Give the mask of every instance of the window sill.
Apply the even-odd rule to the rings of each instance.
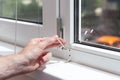
[[[97,70],[93,68],[92,68],[82,65],[70,62],[71,63],[67,63],[63,60],[61,60],[57,58],[52,58],[54,59],[51,59],[50,63],[47,64],[46,68],[42,71],[40,71],[38,70],[32,73],[28,74],[30,76],[36,79],[36,80],[40,80],[38,79],[43,80],[119,80],[120,78],[119,76],[102,71],[98,70]]]
[[[15,46],[4,42],[0,41],[0,55],[4,56],[7,55],[14,54],[15,52],[14,48],[15,50]],[[20,51],[21,51],[22,48],[17,46],[16,47],[16,53]]]
[[[37,80],[41,79],[42,80],[119,80],[120,78],[119,76],[112,74],[99,70],[92,68],[79,64],[73,63],[74,62],[66,63],[63,59],[59,59],[54,57],[55,58],[52,58],[48,64],[47,64],[45,69],[42,71],[38,70],[27,75],[28,76],[29,76]],[[1,54],[0,55],[6,55],[13,54],[14,52],[14,45],[13,45],[6,43],[0,41],[0,53],[3,53]],[[22,48],[17,46],[16,48],[17,50],[15,51],[19,52]]]

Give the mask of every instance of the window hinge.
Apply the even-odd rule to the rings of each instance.
[[[58,17],[57,20],[57,35],[62,38],[63,38],[63,27],[62,22],[62,18]]]

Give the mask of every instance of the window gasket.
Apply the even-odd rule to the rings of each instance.
[[[74,0],[74,42],[76,43],[80,43],[79,39],[78,35],[79,36],[78,32],[79,34],[79,0]]]
[[[26,22],[39,24],[43,24],[43,22],[30,21],[28,20],[17,19],[18,21],[21,21]],[[0,15],[0,18],[8,19],[12,20],[16,20],[16,19],[7,17],[1,17]]]

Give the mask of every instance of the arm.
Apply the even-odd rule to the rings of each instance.
[[[63,39],[59,38],[56,36],[50,38],[49,37],[45,38],[39,38],[31,40],[22,51],[18,54],[7,56],[1,57],[0,60],[0,80],[2,80],[10,77],[13,76],[20,74],[31,72],[39,68],[40,67],[42,67],[49,59],[51,55],[51,53],[50,52],[46,52],[47,49],[55,47],[60,46],[60,44],[57,39],[61,40],[62,43],[65,44],[65,41]]]
[[[7,78],[15,75],[19,73],[22,73],[23,69],[23,66],[20,64],[24,64],[25,62],[19,54],[15,54],[17,55],[12,55],[8,56],[0,57],[0,80],[3,80]]]

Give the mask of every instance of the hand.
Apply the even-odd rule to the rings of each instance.
[[[40,38],[32,39],[23,50],[20,54],[23,58],[23,67],[25,71],[23,72],[30,72],[35,70],[38,69],[38,68],[44,66],[42,65],[46,65],[45,64],[49,59],[51,57],[51,53],[50,52],[46,52],[47,49],[59,46],[61,46],[61,45],[58,40],[58,39],[65,45],[66,44],[65,40],[62,39],[57,36],[53,36],[53,37]]]

